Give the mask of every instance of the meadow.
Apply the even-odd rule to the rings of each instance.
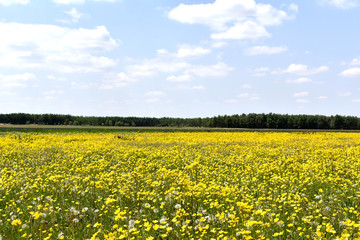
[[[360,140],[359,133],[318,132],[57,132],[0,132],[0,239],[190,239],[360,239],[360,197]]]

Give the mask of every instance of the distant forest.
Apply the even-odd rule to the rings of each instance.
[[[294,115],[267,113],[269,114],[256,114],[254,113],[237,115],[227,115],[203,118],[173,118],[165,117],[161,118],[141,117],[104,117],[78,116],[54,114],[37,114],[15,113],[9,114],[0,114],[0,123],[13,124],[28,124],[51,125],[97,126],[118,126],[171,127],[203,127],[210,128],[214,127],[219,128],[258,128],[281,129],[342,129],[353,130],[360,129],[360,118],[353,116],[345,116],[337,115],[333,116],[313,115]]]

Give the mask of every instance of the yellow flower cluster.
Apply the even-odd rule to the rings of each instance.
[[[130,133],[0,133],[0,239],[360,239],[360,138],[358,133],[331,133],[327,132],[309,133],[253,132],[148,132]]]

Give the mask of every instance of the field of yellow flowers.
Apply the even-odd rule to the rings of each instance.
[[[197,239],[359,239],[360,217],[360,138],[358,133],[323,133],[227,132],[194,132],[80,133],[0,133],[0,239]]]

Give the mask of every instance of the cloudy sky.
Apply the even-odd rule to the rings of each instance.
[[[0,0],[0,112],[53,113],[95,116],[206,117],[225,114],[258,113],[345,115],[359,116],[360,102],[360,0],[270,1],[238,0],[50,0],[43,1],[27,0]]]

